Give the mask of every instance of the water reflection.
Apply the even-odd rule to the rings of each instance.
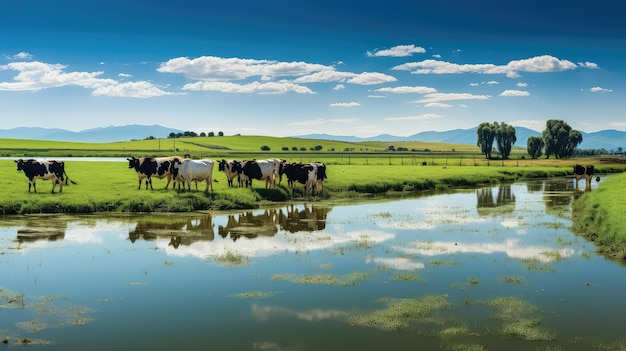
[[[512,191],[510,184],[500,184],[498,188],[497,196],[493,197],[493,188],[489,187],[476,190],[477,202],[477,209],[479,214],[484,215],[491,214],[495,209],[499,212],[512,212],[515,208],[515,196]]]

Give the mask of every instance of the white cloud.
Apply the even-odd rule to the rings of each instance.
[[[384,120],[389,121],[395,121],[416,120],[438,119],[445,117],[444,116],[436,114],[425,114],[423,115],[414,116],[400,117],[392,117],[384,118]]]
[[[456,74],[467,73],[490,74],[504,74],[510,78],[515,78],[520,76],[518,72],[544,73],[545,72],[556,72],[574,69],[578,66],[567,60],[562,60],[549,55],[544,55],[527,59],[519,60],[514,60],[505,65],[485,64],[459,64],[436,60],[426,60],[418,62],[411,62],[393,67],[392,70],[406,70],[416,74]]]
[[[148,98],[166,95],[174,95],[174,93],[167,92],[160,89],[149,82],[140,81],[138,82],[131,82],[116,84],[105,85],[97,88],[91,93],[95,96],[126,97],[139,98]]]
[[[489,81],[485,83],[488,85],[496,85],[500,83],[497,81]]]
[[[592,69],[600,69],[600,68],[596,63],[588,62],[579,62],[578,65],[580,67]]]
[[[232,58],[225,58],[210,56],[204,56],[193,59],[184,57],[175,58],[160,64],[157,71],[163,73],[179,73],[190,79],[208,81],[221,81],[240,80],[252,77],[260,77],[264,79],[269,79],[275,77],[298,77],[326,70],[334,70],[332,67],[318,64],[312,64],[304,62],[283,62],[271,60],[263,60]]]
[[[119,73],[118,76],[124,78],[128,78],[133,76],[131,74],[123,73]]]
[[[526,91],[514,90],[505,90],[499,95],[502,96],[509,97],[513,97],[530,96],[530,93]]]
[[[59,64],[50,64],[36,61],[30,62],[16,62],[0,66],[0,70],[11,70],[19,72],[14,78],[14,82],[0,82],[0,90],[13,91],[38,91],[42,89],[62,87],[72,85],[88,88],[96,88],[105,85],[117,84],[115,80],[98,78],[104,72],[64,72],[66,66]]]
[[[52,64],[36,61],[30,62],[16,62],[0,66],[0,70],[11,70],[19,72],[14,78],[13,82],[0,82],[0,90],[11,91],[38,91],[43,89],[58,88],[66,86],[77,86],[93,90],[91,95],[98,96],[129,97],[136,98],[147,98],[174,94],[162,90],[149,82],[142,81],[121,83],[113,79],[99,78],[104,72],[100,71],[94,72],[65,72],[66,66],[59,64]]]
[[[429,108],[427,107],[444,108],[449,108],[453,106],[453,105],[443,103],[439,103],[433,102],[432,103],[428,103],[423,106]]]
[[[426,51],[424,48],[413,45],[400,45],[389,49],[383,50],[378,50],[372,53],[368,51],[367,54],[368,57],[380,57],[384,56],[391,57],[404,57],[411,56],[416,53],[425,53]]]
[[[337,90],[336,91],[345,89],[345,85],[341,84],[337,84],[333,89],[333,90]]]
[[[464,100],[485,100],[490,99],[491,96],[487,95],[475,95],[467,93],[432,93],[430,94],[426,94],[423,99],[415,101],[413,102],[420,103],[435,103],[443,101]]]
[[[398,81],[395,77],[386,74],[374,72],[363,72],[365,73],[356,74],[345,82],[355,84],[362,85],[370,85],[379,84]]]
[[[246,84],[238,84],[230,82],[198,81],[199,82],[190,83],[183,86],[182,90],[201,91],[217,91],[227,93],[248,93],[271,94],[283,94],[289,92],[293,92],[303,94],[315,94],[312,90],[307,87],[286,81],[270,82],[266,82],[262,83],[258,82],[253,82]]]
[[[386,96],[380,95],[369,95],[367,96],[368,98],[381,99],[386,98]]]
[[[33,55],[26,52],[20,52],[14,55],[5,55],[5,58],[9,60],[29,60],[34,58],[34,56]]]
[[[433,88],[429,87],[421,86],[400,86],[398,87],[385,87],[374,90],[376,92],[386,92],[399,94],[412,93],[424,94],[437,92],[437,90]]]
[[[473,82],[475,83],[470,83],[469,86],[479,86],[479,83],[477,83]]]
[[[595,93],[596,92],[604,93],[613,92],[611,91],[613,90],[600,87],[594,87],[590,89],[590,91]]]
[[[441,55],[439,54],[433,54],[432,57],[437,58],[441,58]]]
[[[528,85],[527,83],[523,82],[519,82],[515,85],[518,87],[527,87]]]
[[[360,106],[360,104],[356,102],[350,102],[346,103],[333,103],[328,106],[332,107],[353,107]]]
[[[534,120],[518,120],[510,122],[511,125],[516,126],[526,127],[526,128],[537,131],[541,131],[545,129],[546,125],[546,121]]]

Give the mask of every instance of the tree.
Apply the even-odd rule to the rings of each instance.
[[[260,147],[261,151],[270,151],[270,147],[266,145],[264,145]]]
[[[218,134],[218,136],[222,137],[223,135],[224,137],[224,133],[221,131],[219,131]]]
[[[208,137],[214,137],[215,136],[214,131],[213,133],[212,131],[208,133]]]
[[[545,145],[545,151],[546,159],[553,155],[558,159],[571,157],[575,149],[583,140],[582,134],[578,131],[571,128],[567,123],[562,120],[557,120],[551,119],[546,122],[546,128],[543,132],[542,135]]]
[[[499,124],[494,121],[493,128],[495,131],[495,137],[497,144],[498,149],[503,159],[507,159],[509,157],[511,149],[513,145],[516,141],[516,132],[514,127],[502,122]]]
[[[542,152],[545,145],[543,138],[538,136],[530,136],[527,140],[527,150],[528,154],[533,158],[531,159],[536,159],[542,156]]]
[[[495,136],[495,132],[492,125],[488,122],[484,122],[479,125],[477,129],[477,133],[478,137],[477,142],[477,146],[481,147],[481,153],[485,154],[487,159],[491,159],[491,151],[493,147],[493,143]]]

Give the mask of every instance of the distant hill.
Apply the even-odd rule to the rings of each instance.
[[[325,134],[313,134],[297,136],[295,137],[302,138],[333,140],[349,142],[379,141],[387,142],[404,141],[438,142],[476,145],[477,139],[477,128],[459,129],[439,132],[435,131],[422,132],[405,137],[382,134],[377,136],[365,138],[350,136],[336,136]],[[591,133],[581,132],[584,141],[579,145],[579,149],[605,149],[608,151],[613,151],[620,147],[626,149],[626,132],[614,130],[605,130]],[[527,139],[531,136],[541,136],[541,133],[524,127],[515,127],[517,140],[515,146],[526,148]]]
[[[156,138],[166,138],[171,133],[182,133],[183,131],[176,129],[169,128],[158,125],[126,125],[124,126],[113,126],[83,130],[78,132],[75,132],[63,129],[53,129],[33,127],[22,127],[5,130],[0,129],[0,138],[25,139],[60,141],[87,142],[94,142],[99,143],[123,141],[136,140],[141,140],[152,136]]]

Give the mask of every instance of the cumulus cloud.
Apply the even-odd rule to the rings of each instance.
[[[504,90],[499,96],[512,97],[529,96],[530,94],[530,93],[526,91],[514,90]]]
[[[368,51],[367,54],[368,57],[404,57],[411,56],[416,53],[424,53],[427,51],[423,48],[418,46],[412,45],[399,45],[389,49],[381,50],[377,50],[373,52]]]
[[[444,117],[444,116],[436,114],[425,114],[421,115],[414,116],[398,117],[392,117],[384,118],[384,120],[389,121],[399,121],[414,120],[418,120],[439,119]]]
[[[432,93],[430,94],[426,94],[423,99],[415,101],[413,102],[418,103],[437,103],[443,101],[466,100],[485,100],[490,99],[491,96],[487,95],[477,95],[466,93]]]
[[[182,90],[199,91],[216,91],[230,93],[248,93],[271,94],[283,94],[289,92],[293,92],[301,94],[315,94],[312,90],[307,87],[286,81],[270,82],[253,82],[245,84],[238,84],[230,82],[198,81],[199,82],[190,83],[183,86]]]
[[[414,93],[422,94],[433,93],[437,92],[437,90],[433,88],[429,87],[421,86],[401,86],[397,87],[385,87],[374,90],[376,92],[386,92],[399,94]]]
[[[362,85],[372,85],[398,81],[395,77],[386,74],[374,72],[363,72],[365,73],[356,74],[345,82],[355,84]]]
[[[428,103],[423,106],[429,108],[431,107],[440,108],[449,108],[453,106],[454,105],[442,103],[431,102],[433,103]]]
[[[5,58],[8,60],[30,60],[34,58],[34,55],[30,54],[26,52],[20,52],[14,55],[5,55]]]
[[[332,107],[354,107],[359,106],[361,105],[357,102],[350,102],[346,103],[333,103],[328,106]]]
[[[557,72],[575,69],[577,65],[567,60],[562,60],[549,55],[543,55],[525,59],[511,61],[505,65],[485,64],[458,64],[444,61],[434,60],[426,60],[418,62],[411,62],[393,67],[392,70],[404,70],[409,71],[414,74],[456,74],[467,73],[490,74],[504,74],[510,78],[515,78],[520,77],[519,72],[543,73],[548,72]]]
[[[95,96],[128,97],[137,98],[148,98],[166,95],[175,95],[172,93],[166,92],[149,82],[140,81],[138,82],[131,82],[107,85],[102,86],[95,89],[92,94]]]
[[[18,73],[11,82],[0,82],[0,90],[9,91],[38,91],[43,89],[58,88],[66,86],[77,86],[92,90],[92,95],[99,96],[132,97],[137,98],[144,98],[172,94],[160,89],[151,83],[147,82],[133,82],[121,83],[113,79],[99,78],[105,73],[101,71],[93,72],[65,72],[67,67],[61,64],[52,64],[36,61],[29,62],[15,62],[0,66],[0,70],[8,70],[17,71]]]
[[[612,91],[613,90],[600,87],[592,87],[590,90],[590,91],[595,93],[597,92],[601,93],[605,93],[612,92]]]
[[[337,90],[336,91],[345,89],[345,85],[341,84],[337,84],[333,89],[333,90]]]
[[[600,68],[596,63],[588,62],[579,62],[578,65],[580,67],[592,69],[600,69]]]
[[[220,81],[241,80],[252,77],[260,77],[267,80],[276,77],[295,77],[302,76],[325,70],[332,70],[332,67],[318,64],[312,64],[304,62],[283,62],[271,60],[263,60],[232,58],[225,58],[210,56],[204,56],[193,59],[184,57],[175,58],[160,64],[156,71],[163,73],[179,73],[190,79],[206,81]]]
[[[527,83],[523,82],[519,82],[515,85],[518,87],[527,87],[528,85]]]

